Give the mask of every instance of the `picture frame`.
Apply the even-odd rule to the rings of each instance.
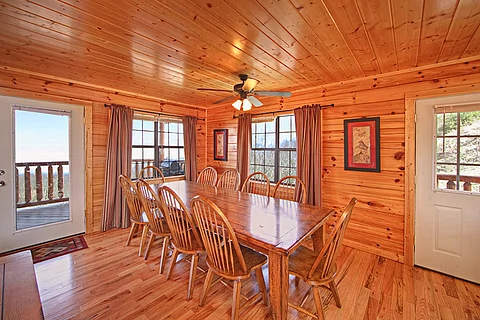
[[[373,172],[380,172],[380,117],[372,117],[368,118],[348,119],[344,120],[344,170],[349,170]]]
[[[228,129],[215,129],[214,132],[214,160],[224,161],[228,161]]]

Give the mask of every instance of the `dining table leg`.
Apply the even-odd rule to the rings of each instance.
[[[288,261],[288,256],[270,250],[269,255],[269,283],[270,291],[269,289],[270,306],[273,318],[276,320],[286,320],[288,315],[288,294],[289,284]]]

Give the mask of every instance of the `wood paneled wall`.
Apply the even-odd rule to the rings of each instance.
[[[100,231],[104,192],[106,150],[108,135],[109,118],[110,114],[109,109],[104,107],[104,103],[113,103],[124,104],[139,110],[153,111],[181,115],[192,115],[204,119],[206,114],[205,109],[192,106],[167,104],[159,100],[150,99],[147,97],[126,95],[113,90],[93,86],[81,85],[56,78],[52,78],[19,70],[0,70],[0,94],[40,100],[45,100],[89,106],[91,113],[86,119],[91,119],[91,124],[86,123],[87,131],[91,131],[91,141],[85,140],[92,145],[92,150],[87,150],[87,154],[91,154],[91,159],[86,159],[87,175],[87,179],[91,179],[91,185],[86,186],[92,190],[87,190],[87,195],[91,193],[91,199],[87,196],[86,228],[87,232]],[[206,125],[205,121],[197,121],[197,158],[198,168],[204,168],[206,161],[206,144],[205,137]]]
[[[466,63],[448,64],[442,66],[413,69],[407,72],[396,72],[385,76],[371,77],[314,88],[308,88],[299,92],[294,92],[292,97],[282,102],[280,99],[261,99],[265,106],[254,109],[252,113],[271,112],[281,110],[292,110],[303,105],[316,103],[327,104],[334,103],[336,107],[324,109],[322,131],[323,138],[322,151],[322,197],[323,205],[334,207],[338,212],[345,206],[350,198],[355,196],[359,200],[351,219],[344,243],[394,260],[404,261],[405,251],[413,252],[413,248],[405,248],[406,238],[412,239],[411,230],[405,231],[406,219],[405,204],[405,167],[405,97],[422,96],[431,92],[435,95],[480,91],[480,60]],[[380,116],[381,162],[381,173],[347,171],[343,169],[344,154],[343,133],[343,120],[354,118]],[[236,110],[228,105],[207,110],[207,164],[217,168],[220,172],[227,168],[236,168],[236,132],[237,120],[232,118]],[[229,132],[229,160],[225,162],[213,160],[213,129],[227,128]],[[328,223],[333,224],[336,216]]]

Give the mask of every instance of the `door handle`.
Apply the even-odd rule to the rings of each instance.
[[[0,170],[0,176],[5,174],[5,171],[4,170]]]
[[[7,184],[3,181],[0,181],[0,187],[2,187],[6,185]]]

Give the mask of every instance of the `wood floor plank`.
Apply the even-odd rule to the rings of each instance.
[[[156,242],[147,261],[138,256],[139,237],[134,238],[130,246],[125,246],[128,230],[113,230],[103,233],[90,234],[85,237],[90,248],[39,263],[35,266],[45,319],[177,319],[181,320],[194,319],[207,320],[230,319],[232,303],[232,290],[219,283],[211,287],[204,307],[197,306],[204,279],[198,271],[199,277],[196,281],[192,300],[187,301],[186,297],[189,274],[189,264],[186,260],[178,262],[170,280],[165,280],[165,275],[158,272],[161,242]],[[480,319],[480,286],[421,268],[405,266],[397,262],[344,246],[338,257],[338,289],[343,308],[337,308],[331,293],[325,289],[321,291],[327,319]],[[269,309],[261,301],[257,301],[248,308],[240,309],[240,319],[271,320]],[[298,303],[309,287],[301,281],[299,287],[294,287],[294,278],[290,276],[289,299]],[[258,292],[256,277],[252,276],[242,287],[242,293],[249,296]],[[289,319],[309,319],[290,308],[288,312]],[[308,299],[305,308],[314,311],[313,298]],[[199,266],[206,269],[205,257],[200,257]],[[268,286],[268,267],[262,269]]]

